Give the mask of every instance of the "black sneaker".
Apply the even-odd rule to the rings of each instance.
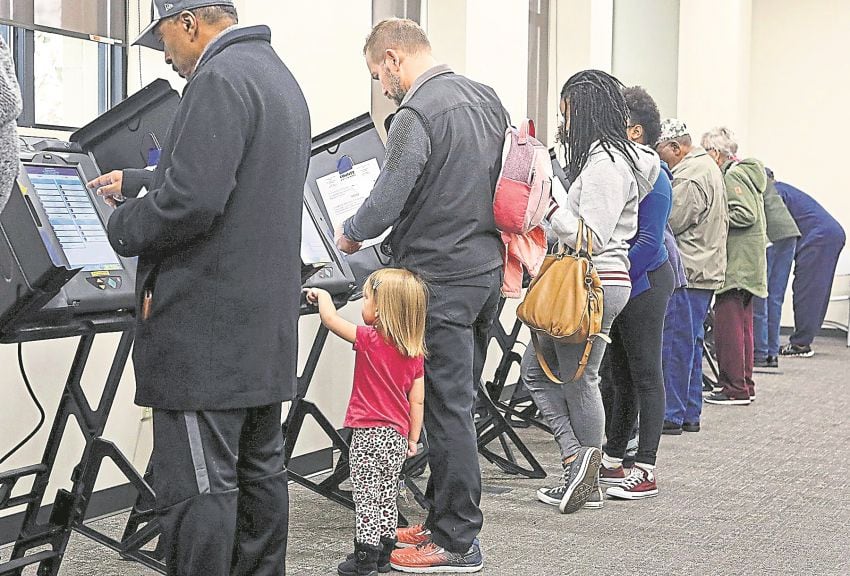
[[[662,434],[667,435],[681,435],[683,430],[683,426],[676,424],[672,421],[664,420],[662,430]]]
[[[568,490],[572,493],[575,489],[574,476],[572,476],[573,464],[582,459],[582,455],[587,455],[589,449],[582,448],[575,460],[564,467],[564,474],[561,483],[556,486],[552,486],[548,488],[537,488],[537,499],[546,504],[553,506],[561,506],[561,502],[563,502]],[[593,490],[588,490],[588,500],[593,494]],[[597,477],[594,485],[598,488],[599,482]],[[600,465],[603,459],[600,454],[599,459]],[[576,509],[577,511],[583,504],[579,504]],[[601,502],[601,490],[599,490],[600,500]],[[596,469],[598,474],[599,466]],[[578,498],[578,494],[573,497]],[[601,508],[601,506],[596,507]]]
[[[749,397],[745,399],[739,399],[730,397],[723,393],[718,392],[704,398],[705,403],[720,405],[748,405],[752,402]]]
[[[684,422],[682,425],[682,430],[686,432],[700,432],[700,422]]]
[[[590,509],[599,509],[603,507],[604,503],[604,497],[601,488],[598,482],[591,492],[583,506],[583,508]]]
[[[802,346],[790,343],[781,349],[779,353],[781,356],[796,357],[806,357],[804,358],[812,357],[814,353],[810,345],[805,345]]]
[[[566,484],[562,483],[552,487],[542,487],[537,490],[536,495],[539,501],[554,506],[559,506],[562,498],[566,492],[567,488]]]
[[[598,486],[598,475],[602,457],[601,449],[593,447],[582,447],[573,461],[565,471],[565,482],[566,490],[559,504],[559,511],[565,514],[572,513],[583,507],[596,486]]]
[[[778,368],[778,358],[775,356],[768,356],[765,358],[760,358],[754,359],[754,368]]]

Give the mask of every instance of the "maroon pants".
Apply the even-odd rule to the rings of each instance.
[[[753,369],[753,311],[752,294],[742,290],[733,290],[715,296],[714,315],[715,348],[719,370],[719,385],[723,388],[722,392],[731,398],[746,399],[755,394],[755,386],[752,379]]]

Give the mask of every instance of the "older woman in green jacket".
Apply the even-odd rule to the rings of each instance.
[[[724,284],[715,294],[715,346],[720,374],[718,384],[723,389],[704,399],[708,403],[722,405],[748,405],[755,399],[755,386],[752,379],[753,363],[753,297],[767,297],[766,248],[766,224],[763,200],[763,194],[767,186],[767,179],[763,164],[755,159],[737,160],[737,144],[731,131],[723,127],[713,129],[702,136],[702,145],[720,167],[724,175],[729,222],[729,231],[727,239],[727,266]]]

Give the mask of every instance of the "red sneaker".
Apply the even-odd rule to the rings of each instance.
[[[608,485],[610,486],[619,485],[627,476],[625,469],[622,465],[615,468],[607,468],[604,464],[599,467],[599,483],[603,485]]]
[[[418,524],[405,528],[398,528],[396,535],[397,540],[396,545],[397,548],[403,548],[414,547],[431,541],[431,531],[425,528],[423,524]]]
[[[608,488],[605,494],[612,498],[629,499],[639,499],[657,496],[658,492],[655,478],[654,471],[650,470],[645,470],[636,464],[631,470],[629,476],[618,485]]]
[[[477,539],[465,553],[456,553],[448,551],[431,541],[412,547],[394,550],[391,555],[390,560],[391,567],[395,570],[403,572],[422,573],[471,573],[480,571],[483,566],[483,559]]]

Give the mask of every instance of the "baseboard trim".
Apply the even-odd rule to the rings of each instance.
[[[86,520],[111,514],[132,507],[138,494],[132,484],[126,483],[93,493],[86,515]],[[21,512],[0,518],[0,545],[12,543],[17,539],[25,513]],[[38,518],[40,522],[47,522],[53,507],[53,503],[40,507]]]

